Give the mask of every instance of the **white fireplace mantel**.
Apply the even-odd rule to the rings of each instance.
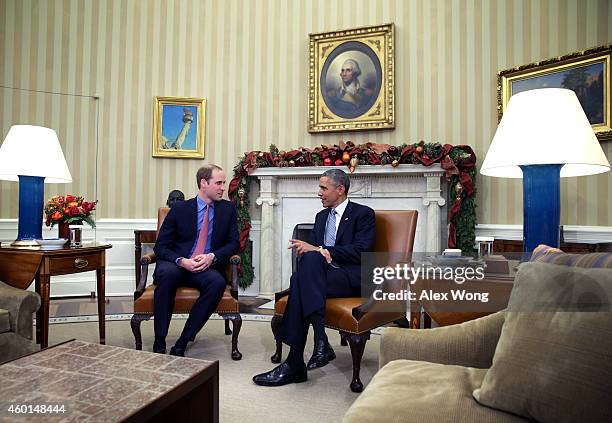
[[[291,168],[260,168],[250,173],[259,181],[259,196],[254,203],[261,208],[261,230],[258,245],[252,246],[258,250],[260,262],[255,264],[256,277],[260,282],[260,296],[270,296],[288,286],[291,272],[291,252],[288,248],[288,241],[291,237],[294,226],[299,223],[313,222],[315,214],[323,208],[317,196],[319,177],[324,171],[335,167],[295,167]],[[417,210],[419,214],[414,248],[414,252],[439,252],[447,233],[446,220],[446,183],[440,183],[445,171],[437,164],[427,167],[420,165],[378,166],[359,166],[350,177],[349,199],[376,209],[385,210]],[[346,171],[346,167],[336,167]]]

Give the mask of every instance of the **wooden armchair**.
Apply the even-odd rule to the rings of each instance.
[[[231,257],[226,274],[227,285],[224,293],[215,311],[225,320],[225,335],[232,335],[231,350],[231,359],[240,360],[242,356],[237,347],[242,321],[239,310],[237,280],[240,257],[236,255]],[[150,319],[154,312],[154,293],[155,285],[146,286],[148,271],[148,266],[156,261],[155,253],[144,254],[141,260],[141,276],[137,283],[134,295],[134,314],[131,320],[131,326],[135,341],[135,349],[142,350],[141,322]],[[196,288],[178,287],[176,294],[173,312],[179,314],[188,314],[199,296],[199,292]],[[162,206],[158,211],[157,235],[163,221],[170,209]],[[231,319],[233,326],[233,333],[228,324]]]
[[[353,366],[353,375],[349,388],[354,392],[360,392],[364,389],[360,378],[360,367],[365,345],[370,336],[371,330],[397,320],[405,321],[406,311],[392,311],[384,304],[371,298],[353,297],[349,298],[331,298],[326,300],[325,319],[326,327],[340,331],[342,345],[350,344]],[[393,253],[407,262],[411,261],[417,221],[418,212],[414,210],[400,211],[386,211],[380,210],[375,212],[376,216],[376,239],[374,252],[384,252]],[[276,341],[276,351],[270,360],[274,363],[280,363],[282,355],[282,343],[278,339],[277,333],[287,304],[289,289],[275,294],[275,312],[271,324]],[[403,287],[399,285],[390,286],[392,292],[399,292]],[[298,237],[306,235],[303,227],[298,229]]]

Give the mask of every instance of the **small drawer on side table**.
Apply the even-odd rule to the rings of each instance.
[[[101,267],[101,255],[97,253],[93,254],[85,254],[74,256],[74,255],[67,257],[53,257],[49,258],[49,265],[50,275],[60,275],[68,273],[75,273],[95,270]]]

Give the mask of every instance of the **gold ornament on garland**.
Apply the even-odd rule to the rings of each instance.
[[[245,189],[242,187],[238,189],[238,194],[240,203],[240,207],[242,208],[244,207],[244,203]]]
[[[394,167],[398,167],[400,163],[399,162],[397,159],[394,159],[391,164]]]
[[[461,195],[464,189],[461,183],[459,182],[457,182],[456,186],[455,184],[456,199],[457,201],[461,201]]]

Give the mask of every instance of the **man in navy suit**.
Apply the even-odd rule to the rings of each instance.
[[[157,259],[154,277],[156,287],[154,293],[154,321],[155,339],[153,348],[154,352],[165,353],[166,349],[165,339],[172,315],[176,291],[179,286],[189,286],[199,290],[200,296],[193,306],[181,335],[170,351],[171,355],[183,356],[188,342],[193,340],[215,309],[223,294],[226,284],[224,276],[224,269],[230,258],[239,248],[239,240],[236,209],[232,203],[222,199],[225,187],[226,180],[223,170],[215,165],[200,167],[196,174],[198,193],[196,197],[185,201],[175,203],[162,223],[154,249]]]
[[[291,248],[295,248],[301,259],[298,271],[291,276],[288,303],[284,314],[280,331],[280,339],[291,347],[287,360],[269,372],[254,376],[253,380],[256,384],[264,386],[278,386],[307,381],[307,371],[327,365],[336,356],[328,341],[325,332],[325,298],[360,296],[361,253],[373,251],[375,236],[375,213],[371,208],[349,201],[347,197],[350,185],[349,176],[340,169],[330,169],[321,176],[319,183],[319,197],[325,209],[317,214],[310,242],[290,240]],[[309,324],[313,326],[315,342],[314,352],[306,367],[303,356]]]

